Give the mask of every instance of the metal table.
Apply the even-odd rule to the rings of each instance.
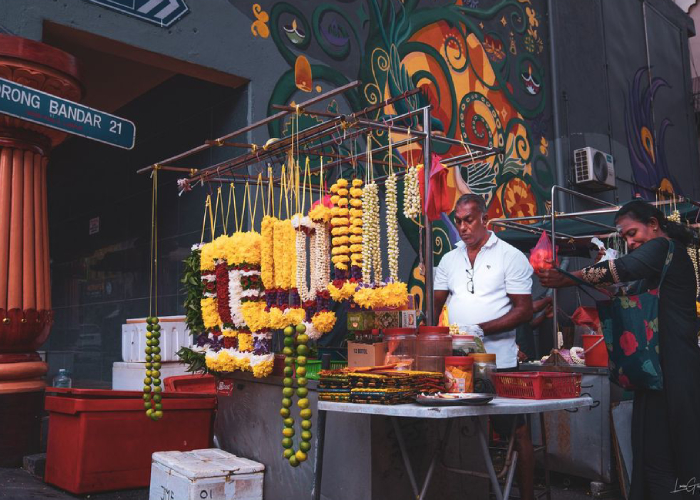
[[[506,415],[531,414],[589,406],[593,404],[592,397],[552,400],[528,400],[497,397],[486,405],[472,406],[449,406],[433,407],[414,404],[392,405],[387,406],[381,405],[326,402],[319,401],[318,406],[319,414],[326,411],[378,415],[391,417],[405,466],[416,498],[422,500],[427,493],[434,469],[451,428],[452,419],[469,416],[474,422],[478,437],[482,455],[497,500],[505,500],[509,498],[518,452],[514,452],[513,464],[510,470],[503,490],[501,490],[489,450],[487,433],[478,417],[492,415]],[[433,456],[420,492],[413,472],[400,428],[397,422],[397,418],[414,418],[449,419],[439,444]],[[318,439],[317,459],[322,462],[324,425],[320,425]],[[317,471],[315,490],[320,492],[321,470]]]

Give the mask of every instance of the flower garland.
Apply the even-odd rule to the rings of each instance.
[[[274,224],[273,247],[274,271],[274,277],[275,287],[280,290],[287,290],[290,288],[291,274],[291,269],[289,257],[293,257],[291,260],[292,263],[296,261],[296,255],[295,248],[291,249],[293,253],[290,253],[288,245],[289,241],[287,227],[291,227],[290,220],[276,220]]]
[[[387,234],[387,244],[389,271],[389,278],[391,282],[398,281],[398,261],[399,251],[398,246],[399,242],[398,223],[397,210],[398,212],[397,187],[397,179],[395,173],[391,173],[388,177],[385,184],[386,188],[386,212]]]
[[[362,263],[363,241],[361,220],[363,216],[362,203],[362,189],[363,181],[359,179],[354,179],[350,191],[351,198],[350,202],[351,208],[349,209],[350,223],[350,229],[351,233],[349,237],[351,270],[350,277],[359,280],[362,276]]]
[[[362,195],[363,214],[357,225],[362,226],[364,233],[363,237],[362,258],[363,262],[362,273],[362,280],[366,286],[372,283],[372,271],[374,271],[374,282],[378,283],[381,282],[381,257],[379,219],[380,207],[378,193],[378,187],[374,181],[365,185]]]
[[[270,216],[266,216],[262,218],[261,227],[261,235],[262,239],[261,246],[261,276],[265,289],[270,289],[275,288],[274,265],[273,250],[274,252],[274,227],[277,219]]]
[[[232,320],[229,296],[229,276],[226,260],[218,260],[215,268],[216,276],[216,287],[217,293],[216,297],[217,303],[217,310],[222,324],[232,324]]]
[[[417,166],[410,166],[407,170],[404,180],[404,192],[403,196],[404,200],[404,208],[403,213],[406,218],[411,219],[419,217],[421,213],[421,204],[419,180],[418,178],[419,172]]]
[[[146,377],[144,381],[143,397],[147,416],[154,420],[159,420],[163,415],[161,399],[161,394],[162,389],[160,376],[161,360],[159,342],[161,328],[158,317],[149,317],[146,320],[147,324],[146,331],[146,346],[145,350],[146,358]]]
[[[309,351],[306,344],[310,338],[305,333],[307,328],[302,324],[298,324],[295,328],[290,326],[284,329],[284,344],[285,366],[284,370],[282,407],[280,413],[284,424],[282,445],[285,450],[284,457],[292,467],[296,467],[307,460],[307,453],[311,447],[310,442],[312,438],[311,430],[312,424],[311,420],[312,414],[308,397],[306,370],[306,357]],[[293,374],[296,374],[297,389],[296,394],[298,398],[297,404],[300,409],[301,425],[302,431],[300,437],[299,450],[295,451],[293,439],[295,434],[293,417],[291,415],[292,398],[295,392]],[[295,341],[294,336],[296,330],[297,335],[296,340],[296,349],[294,349]],[[293,369],[296,364],[296,371]]]
[[[340,271],[344,276],[345,272],[349,270],[350,252],[348,235],[350,231],[348,213],[348,180],[341,178],[331,186],[331,192],[335,194],[330,198],[335,206],[331,209],[332,243],[331,259],[336,270]]]

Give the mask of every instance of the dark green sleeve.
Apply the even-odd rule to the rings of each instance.
[[[668,240],[664,238],[657,238],[647,242],[629,254],[618,259],[602,262],[582,269],[582,279],[592,285],[604,285],[623,282],[630,282],[645,279],[654,279],[660,277],[668,251]]]

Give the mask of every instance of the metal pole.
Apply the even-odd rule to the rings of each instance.
[[[554,185],[551,190],[551,232],[552,238],[551,242],[552,246],[552,256],[556,261],[556,234],[555,230],[556,210],[557,203],[555,196],[558,187]],[[557,289],[553,289],[552,295],[553,303],[552,301],[553,311],[553,349],[558,349],[558,293]],[[551,39],[549,43],[553,43]]]
[[[433,280],[433,259],[432,236],[432,224],[424,210],[424,247],[425,269],[425,285],[426,321],[428,326],[433,326],[435,322],[433,311],[434,303]],[[424,199],[427,205],[428,194],[430,187],[431,155],[431,147],[430,140],[431,136],[430,107],[425,107],[423,111],[423,131],[425,134],[423,153],[424,151]]]
[[[326,410],[319,410],[317,420],[318,432],[315,447],[313,470],[314,480],[311,495],[311,500],[320,500],[321,496],[321,490],[323,466],[323,456],[325,440],[326,420]],[[330,369],[330,354],[322,354],[321,369]]]

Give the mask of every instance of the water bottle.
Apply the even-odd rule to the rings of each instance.
[[[53,387],[71,388],[72,384],[72,381],[68,374],[68,371],[65,369],[59,369],[58,373],[53,379]]]

